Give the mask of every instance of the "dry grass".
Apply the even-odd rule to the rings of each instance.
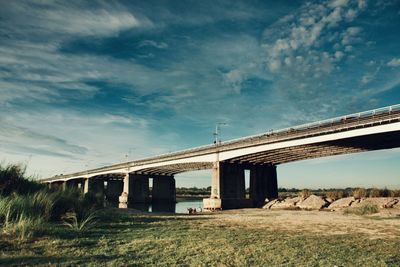
[[[137,214],[126,211],[122,215],[114,214],[101,217],[108,219],[78,236],[73,235],[61,225],[54,225],[48,231],[48,235],[38,239],[34,242],[16,243],[3,239],[0,243],[0,257],[3,265],[46,265],[69,266],[81,265],[104,266],[259,266],[398,266],[400,262],[400,220],[383,218],[379,220],[359,216],[330,212],[282,211],[270,211],[259,209],[247,209],[202,215],[188,216]]]

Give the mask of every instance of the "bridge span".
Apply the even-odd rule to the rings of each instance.
[[[120,207],[127,207],[129,203],[139,202],[175,201],[175,182],[174,175],[185,172],[199,170],[212,169],[211,190],[211,197],[204,200],[204,209],[223,209],[249,207],[257,207],[264,203],[265,198],[276,198],[278,194],[277,175],[277,165],[302,160],[329,156],[400,147],[400,104],[391,106],[297,126],[232,140],[161,155],[140,160],[131,161],[65,175],[60,175],[40,180],[50,186],[76,187],[82,188],[84,193],[91,191],[97,194],[104,196],[111,201],[120,201]],[[246,197],[245,182],[245,170],[250,170],[250,194]],[[153,179],[152,193],[149,188],[149,178]]]

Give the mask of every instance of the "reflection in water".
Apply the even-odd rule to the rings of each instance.
[[[127,206],[131,208],[146,212],[158,212],[179,213],[188,213],[188,208],[194,208],[198,211],[202,210],[203,204],[203,199],[190,199],[178,198],[176,203],[161,202],[155,203],[132,203]],[[109,202],[106,206],[113,207],[118,207],[118,202]]]

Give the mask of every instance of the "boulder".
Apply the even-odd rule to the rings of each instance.
[[[358,203],[354,202],[351,205],[351,207],[358,207],[365,204],[374,204],[378,206],[380,208],[393,207],[399,201],[396,201],[397,199],[390,197],[372,197],[370,198],[365,198],[361,199]]]
[[[329,203],[323,199],[324,198],[311,194],[313,195],[311,195],[303,201],[297,205],[299,208],[307,210],[319,210],[326,206]]]
[[[287,198],[282,201],[275,204],[270,208],[273,209],[294,209],[299,208],[295,205],[300,202],[301,202],[302,199],[299,197],[295,197],[293,198]]]
[[[328,209],[333,210],[337,210],[345,208],[350,206],[355,200],[355,198],[353,197],[344,197],[346,198],[342,198],[335,201],[328,206]]]
[[[273,199],[275,200],[272,200],[267,203],[263,206],[263,209],[271,209],[271,207],[275,204],[279,202],[279,200],[277,199]]]
[[[398,202],[399,204],[399,199],[394,198],[394,199],[391,200],[383,205],[383,208],[393,208]]]

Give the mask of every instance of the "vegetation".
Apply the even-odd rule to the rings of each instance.
[[[379,212],[379,208],[376,204],[370,203],[363,203],[361,206],[357,207],[350,207],[344,210],[344,213],[347,214],[366,215],[374,214]]]
[[[197,197],[195,196],[202,197],[206,197],[210,196],[211,192],[211,187],[204,188],[190,187],[192,188],[179,187],[181,188],[176,188],[176,193],[178,197]]]
[[[97,222],[96,227],[76,235],[61,225],[52,224],[45,236],[36,238],[34,242],[13,242],[6,239],[0,240],[0,261],[5,265],[24,266],[29,265],[74,266],[79,265],[102,266],[336,266],[400,266],[400,237],[395,235],[391,238],[369,238],[369,236],[351,231],[345,234],[335,234],[327,232],[323,234],[297,230],[293,232],[266,227],[261,228],[251,222],[242,225],[232,224],[222,221],[218,223],[221,218],[218,213],[206,216],[197,215],[167,216],[144,214],[113,214],[99,216],[110,220]]]
[[[353,196],[358,199],[368,197],[400,197],[400,190],[391,190],[386,188],[382,189],[372,188],[352,188],[338,189],[334,188],[328,189],[297,189],[293,188],[289,189],[283,188],[279,188],[278,191],[280,197],[283,198],[290,197],[303,196],[307,192],[310,194],[312,194],[329,198],[336,200],[344,197]]]
[[[14,237],[21,240],[33,237],[42,233],[47,223],[60,221],[66,213],[71,212],[75,214],[79,230],[83,229],[93,221],[89,214],[99,206],[98,201],[90,194],[83,195],[77,190],[70,189],[64,190],[51,190],[29,178],[24,177],[25,168],[14,165],[4,166],[0,166],[0,226],[3,234],[10,238]]]

